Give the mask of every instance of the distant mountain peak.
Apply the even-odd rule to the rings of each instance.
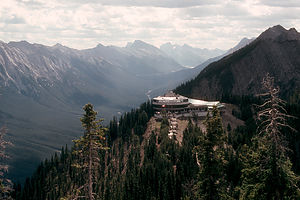
[[[243,37],[239,43],[240,44],[244,43],[249,41],[249,38],[245,37],[244,38]]]
[[[135,40],[132,44],[132,42],[127,43],[126,48],[135,48],[139,49],[152,48],[157,48],[155,47],[154,46],[147,43],[141,40]]]
[[[96,46],[96,48],[101,47],[99,48],[106,47],[100,43]]]
[[[290,32],[294,32],[298,33],[296,29],[294,28],[290,28],[289,30]]]
[[[69,52],[72,50],[76,50],[77,49],[73,49],[69,47],[63,45],[59,43],[57,43],[51,47],[52,49],[61,51],[62,52],[66,52],[64,53]],[[44,45],[40,45],[38,44],[36,45],[42,46]]]
[[[288,30],[281,26],[282,25],[277,25],[272,27],[271,27],[262,33],[258,38],[260,39],[267,40],[265,39],[278,40],[300,40],[300,33],[294,28],[292,28]]]
[[[147,43],[141,40],[136,40],[132,43],[135,44],[147,44]]]
[[[136,56],[137,54],[142,55],[151,55],[168,56],[165,53],[156,47],[143,41],[139,40],[135,40],[133,43],[129,42],[126,46],[125,49],[135,52]]]
[[[191,46],[187,44],[180,45],[176,44],[173,44],[169,42],[164,44],[163,43],[160,47],[160,51],[161,50],[181,65],[189,68],[197,66],[202,63],[211,58],[222,55],[224,52],[223,50],[217,49],[198,48]]]
[[[30,43],[24,40],[20,41],[12,41],[8,43],[8,45],[12,45],[25,46],[32,45]]]
[[[18,42],[16,41],[17,42],[12,41],[11,43],[16,43],[27,44],[31,44],[29,42],[25,40],[22,40]]]
[[[53,48],[58,49],[62,49],[69,48],[59,43],[57,43],[51,47],[53,47]]]
[[[63,45],[59,43],[57,43],[52,47],[62,47]]]
[[[287,30],[282,26],[280,25],[276,25],[268,29],[275,31],[279,31],[283,32]]]
[[[243,38],[242,38],[238,44],[232,48],[228,50],[225,54],[226,55],[232,54],[233,52],[237,51],[242,48],[246,46],[251,43],[251,42],[255,40],[255,38],[251,38],[251,39],[245,37]]]

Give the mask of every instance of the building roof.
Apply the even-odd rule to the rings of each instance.
[[[162,96],[159,96],[152,99],[155,100],[156,100],[160,102],[174,102],[179,103],[184,101],[182,100],[187,100],[188,98],[174,93],[173,91],[170,91]]]
[[[189,101],[192,105],[197,106],[216,106],[221,103],[218,101],[208,101],[193,99],[189,99]]]
[[[173,91],[169,91],[163,95],[165,96],[163,97],[177,97],[181,95],[175,94]]]
[[[215,106],[218,108],[224,107],[225,106],[218,101],[207,101],[195,99],[191,99],[174,93],[173,91],[170,91],[168,92],[162,96],[159,96],[152,99],[154,100],[153,104],[160,105],[185,105],[191,108],[194,107],[204,107],[211,108]]]

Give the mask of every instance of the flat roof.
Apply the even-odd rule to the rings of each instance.
[[[217,106],[217,105],[221,103],[218,101],[208,101],[193,99],[188,99],[189,102],[195,106]]]
[[[170,105],[174,104],[175,105],[180,104],[185,105],[185,104],[190,107],[206,107],[211,108],[215,106],[219,108],[224,107],[224,105],[219,102],[221,101],[207,101],[195,99],[193,99],[183,96],[173,93],[175,92],[170,91],[169,92],[162,96],[154,97],[153,100],[157,102],[153,102],[153,104],[165,104]]]
[[[163,101],[176,101],[174,102],[178,101],[178,102],[188,98],[174,93],[173,91],[169,91],[169,92],[165,94],[162,96],[160,96],[153,98],[154,100]]]
[[[159,101],[163,100],[168,101],[179,100],[186,99],[186,98],[182,96],[178,97],[169,97],[159,96],[152,99],[157,100],[161,100]]]

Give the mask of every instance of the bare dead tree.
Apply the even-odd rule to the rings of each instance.
[[[276,149],[284,153],[287,149],[282,129],[285,127],[294,131],[296,131],[292,127],[288,125],[287,120],[289,118],[293,118],[293,116],[289,115],[284,107],[286,103],[285,101],[279,98],[279,94],[280,90],[279,87],[274,87],[274,78],[267,74],[265,78],[263,78],[262,84],[266,92],[259,95],[265,99],[264,103],[258,106],[259,111],[257,117],[260,122],[258,128],[259,135],[268,137],[271,141],[276,147]]]
[[[258,96],[263,97],[265,101],[262,105],[258,106],[259,110],[257,116],[259,121],[258,134],[258,138],[259,144],[257,148],[259,157],[255,158],[259,160],[258,164],[262,169],[259,170],[267,172],[264,178],[261,179],[262,183],[264,180],[274,180],[270,182],[265,182],[273,189],[269,190],[267,188],[267,199],[283,199],[283,196],[290,195],[291,198],[294,198],[299,189],[297,186],[297,181],[299,178],[291,169],[292,165],[287,155],[288,146],[285,137],[285,131],[289,129],[295,131],[292,127],[288,125],[287,120],[293,116],[288,115],[286,110],[284,107],[286,102],[279,98],[280,88],[274,86],[274,78],[267,74],[262,83],[266,92]]]
[[[280,88],[274,86],[274,78],[267,74],[265,78],[263,78],[262,85],[265,90],[265,93],[258,95],[264,99],[263,103],[257,107],[258,111],[257,115],[258,123],[257,135],[253,138],[251,148],[245,148],[244,156],[242,156],[243,166],[241,177],[241,183],[239,199],[271,199],[275,200],[290,199],[298,199],[300,190],[297,185],[299,178],[292,170],[292,164],[287,154],[288,146],[285,137],[285,133],[288,129],[295,130],[287,124],[287,119],[293,116],[288,115],[286,110],[284,107],[286,102],[279,98]]]

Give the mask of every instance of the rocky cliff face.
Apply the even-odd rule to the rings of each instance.
[[[229,55],[218,61],[207,66],[196,78],[177,88],[177,92],[186,95],[199,98],[212,99],[220,98],[223,94],[242,95],[254,95],[262,92],[261,87],[262,78],[268,73],[275,78],[275,84],[281,87],[281,94],[285,97],[287,97],[295,91],[300,88],[300,34],[294,29],[287,30],[278,25],[268,29],[264,32],[256,39],[248,45],[234,53]]]

